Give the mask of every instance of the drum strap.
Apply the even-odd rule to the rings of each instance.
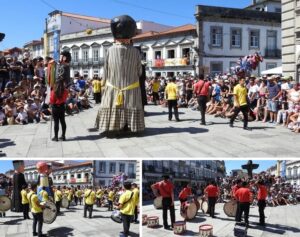
[[[90,192],[85,198],[88,198],[92,192],[92,189]]]
[[[131,191],[131,195],[129,199],[125,202],[122,204],[124,205],[129,202],[132,198],[134,193],[132,192]]]

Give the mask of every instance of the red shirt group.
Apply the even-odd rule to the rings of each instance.
[[[206,82],[203,80],[201,80],[195,84],[194,87],[194,93],[198,96],[207,96],[209,92],[210,82]]]
[[[266,200],[268,193],[266,186],[262,185],[258,185],[259,191],[258,189],[258,194],[257,199],[260,200]]]
[[[163,197],[171,197],[174,189],[174,186],[172,182],[168,181],[163,181],[155,183],[152,187],[155,189],[159,190],[160,195]]]
[[[192,195],[192,191],[191,188],[187,187],[185,187],[179,194],[179,198],[182,199],[187,199],[188,196]]]
[[[204,192],[208,194],[206,195],[209,197],[217,197],[219,192],[219,188],[216,186],[212,185],[208,185],[205,189]]]
[[[250,188],[242,187],[240,188],[235,192],[235,196],[238,201],[242,203],[247,202],[251,203],[250,202],[251,200],[251,195],[252,195],[249,189]]]

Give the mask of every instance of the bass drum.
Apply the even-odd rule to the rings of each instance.
[[[194,218],[197,214],[197,207],[195,203],[194,202],[188,203],[190,202],[186,202],[182,205],[184,205],[181,209],[181,216],[186,220],[190,220]]]
[[[61,202],[61,207],[63,208],[67,208],[69,204],[68,198],[65,196],[63,196]]]
[[[119,210],[114,210],[112,213],[111,218],[114,222],[118,223],[122,223],[122,221],[121,214]]]
[[[11,201],[12,200],[5,196],[0,196],[0,210],[1,212],[5,212],[11,209],[11,205],[12,205]]]
[[[225,214],[230,217],[235,217],[237,209],[237,201],[233,200],[230,201],[224,204],[223,209]]]
[[[160,197],[156,197],[154,200],[154,207],[157,209],[162,209],[162,196],[158,196]]]
[[[208,213],[208,202],[204,200],[201,205],[201,209],[204,214]]]
[[[48,201],[43,203],[42,203],[45,207],[45,209],[43,209],[43,219],[45,224],[52,224],[55,220],[57,216],[57,210],[55,204],[52,202]]]
[[[196,198],[194,198],[194,202],[197,208],[197,212],[199,210],[201,206],[199,202]]]

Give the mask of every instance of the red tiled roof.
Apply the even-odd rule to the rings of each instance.
[[[146,38],[150,38],[154,36],[163,36],[176,33],[191,31],[196,30],[196,29],[195,25],[189,24],[185,25],[184,25],[177,27],[175,27],[165,31],[161,32],[156,32],[152,31],[140,34],[134,37],[133,40],[141,39]]]

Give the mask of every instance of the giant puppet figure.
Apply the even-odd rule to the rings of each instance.
[[[136,35],[136,23],[130,16],[122,15],[111,20],[111,28],[115,41],[114,45],[109,48],[105,59],[104,72],[103,78],[106,84],[105,90],[102,98],[102,102],[96,120],[95,127],[104,131],[105,132],[119,132],[123,131],[140,132],[144,131],[145,126],[144,119],[144,112],[141,97],[141,90],[139,84],[139,78],[142,73],[141,55],[139,51],[131,45],[131,38]]]
[[[38,185],[37,192],[37,193],[39,200],[42,200],[41,192],[44,187],[48,194],[50,196],[48,197],[53,197],[52,184],[52,179],[48,176],[50,175],[52,170],[50,165],[49,165],[45,162],[38,162],[36,165],[39,175],[38,180],[37,187]]]
[[[27,184],[26,183],[25,178],[23,173],[24,171],[24,161],[22,160],[14,160],[13,163],[14,168],[15,172],[13,176],[13,187],[12,200],[12,204],[11,211],[16,212],[22,212],[23,210],[22,202],[21,198],[21,194],[22,186]]]

